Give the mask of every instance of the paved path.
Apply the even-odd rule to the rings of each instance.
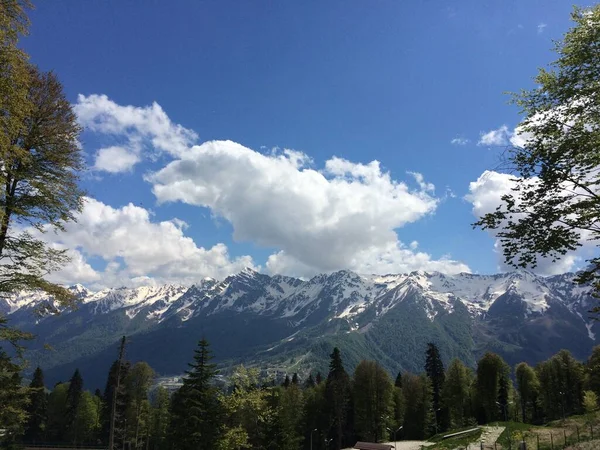
[[[396,450],[421,450],[421,446],[429,446],[434,444],[430,442],[420,441],[396,441]],[[384,444],[394,445],[394,442],[387,442]],[[350,448],[345,450],[351,450]]]
[[[467,450],[481,450],[481,441],[484,445],[484,449],[493,448],[493,445],[497,440],[502,432],[504,431],[505,427],[482,427],[483,432],[479,440],[468,445]]]

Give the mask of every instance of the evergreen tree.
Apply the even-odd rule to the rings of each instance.
[[[119,438],[114,442],[122,442],[126,435],[127,430],[126,423],[126,412],[129,401],[125,380],[130,367],[130,363],[123,360],[119,371],[119,362],[117,359],[110,367],[103,396],[101,418],[101,430],[100,434],[102,442],[108,443],[111,418],[111,413],[115,389],[119,386],[116,397],[115,420],[115,436]],[[117,373],[119,379],[117,381]]]
[[[26,408],[28,401],[28,390],[21,385],[20,366],[14,363],[8,355],[0,348],[0,428],[6,430],[4,437],[0,436],[0,444],[8,447],[14,444],[17,439],[22,433],[27,417],[26,412]]]
[[[314,379],[312,373],[310,373],[305,383],[305,387],[308,389],[309,388],[314,388],[316,384]]]
[[[294,373],[292,379],[292,384],[297,385],[299,384],[299,379],[297,373]]]
[[[152,418],[152,422],[151,439],[152,443],[151,448],[154,450],[167,450],[167,435],[170,417],[169,418],[170,400],[168,391],[160,385],[156,390],[152,404],[153,409]]]
[[[288,388],[290,385],[290,379],[288,375],[286,374],[284,381],[282,384],[282,385],[284,388]]]
[[[76,369],[69,382],[69,387],[67,392],[66,407],[66,422],[67,420],[66,438],[71,442],[76,443],[80,442],[80,437],[77,432],[77,428],[74,426],[79,405],[83,392],[83,380],[78,369]]]
[[[316,384],[320,384],[322,381],[322,376],[320,371],[318,371],[316,375],[315,382],[316,380]]]
[[[396,377],[395,382],[395,387],[400,388],[402,388],[402,373],[403,372],[399,371]]]
[[[38,366],[34,372],[33,378],[29,386],[29,403],[27,411],[29,416],[26,428],[25,440],[33,443],[43,441],[45,431],[47,416],[47,396],[44,383],[43,372]]]
[[[444,385],[445,377],[445,372],[443,363],[438,349],[436,345],[432,343],[428,343],[427,346],[425,367],[425,371],[430,380],[432,389],[432,406],[436,424],[440,425],[442,416],[441,411],[442,405],[441,396]]]
[[[207,339],[202,339],[195,351],[193,363],[189,364],[190,368],[187,372],[182,386],[173,399],[171,422],[171,427],[173,431],[174,445],[180,450],[211,450],[215,448],[221,437],[221,406],[218,396],[218,390],[213,381],[218,373],[215,364],[211,363],[212,357]]]
[[[373,361],[361,361],[355,370],[353,384],[354,423],[358,439],[365,441],[378,442],[387,435],[386,429],[393,422],[393,386],[387,373],[380,365]]]
[[[331,445],[333,449],[338,450],[343,448],[347,445],[351,445],[351,441],[354,439],[350,411],[352,410],[350,378],[344,369],[339,349],[336,346],[330,356],[330,370],[327,378],[325,390],[325,397],[329,427],[328,438],[332,439]]]

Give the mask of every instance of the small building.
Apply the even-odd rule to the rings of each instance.
[[[362,450],[390,450],[394,448],[394,446],[389,444],[383,444],[364,442],[357,442],[353,448],[355,449]]]

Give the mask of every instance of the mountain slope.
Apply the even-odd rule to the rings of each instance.
[[[461,274],[454,276],[424,272],[379,276],[363,276],[347,271],[320,275],[308,280],[279,276],[269,276],[247,269],[221,281],[206,279],[190,287],[168,285],[112,289],[92,292],[81,286],[70,287],[79,299],[78,309],[43,318],[33,313],[42,306],[55,306],[52,300],[39,293],[22,293],[0,300],[0,312],[8,314],[13,325],[32,331],[38,336],[28,354],[33,367],[38,364],[45,368],[50,382],[66,379],[76,367],[80,367],[93,387],[103,385],[106,370],[115,356],[117,343],[121,335],[129,336],[128,357],[134,360],[146,360],[161,374],[179,374],[185,369],[197,340],[204,336],[210,340],[217,359],[224,367],[240,363],[255,365],[272,370],[305,372],[312,369],[325,371],[331,347],[338,345],[343,351],[345,361],[350,368],[364,358],[377,359],[393,372],[400,370],[421,371],[425,344],[430,341],[438,343],[446,362],[455,356],[472,365],[485,350],[497,351],[512,364],[523,360],[534,364],[565,347],[581,358],[586,357],[595,342],[596,324],[587,312],[595,302],[587,290],[573,285],[571,274],[545,278],[523,271],[494,275]],[[43,350],[46,343],[55,350]]]

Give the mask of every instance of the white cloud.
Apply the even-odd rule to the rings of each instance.
[[[383,172],[378,161],[362,164],[335,157],[328,160],[321,172],[307,166],[310,160],[304,153],[287,150],[280,153],[262,154],[230,141],[212,141],[193,148],[161,170],[148,176],[159,203],[180,201],[188,204],[210,208],[213,213],[228,220],[233,226],[235,240],[250,241],[265,247],[278,249],[268,260],[267,267],[271,272],[306,275],[343,268],[348,268],[362,272],[399,272],[420,269],[439,270],[447,272],[466,271],[469,267],[448,259],[435,261],[428,255],[404,247],[394,230],[434,212],[439,201],[433,194],[434,186],[417,173],[411,173],[418,187],[410,188],[406,183],[393,180],[388,172]]]
[[[98,170],[101,170],[112,173],[116,173],[128,171],[132,169],[134,165],[140,161],[140,156],[134,152],[126,148],[118,146],[110,146],[97,151],[94,168]]]
[[[469,139],[462,137],[456,137],[451,140],[451,144],[454,145],[462,146],[467,145],[470,141]]]
[[[542,34],[547,26],[547,24],[545,23],[541,23],[537,25],[537,32],[538,34]]]
[[[87,130],[114,138],[121,138],[124,142],[117,147],[109,147],[114,153],[116,148],[121,149],[120,155],[120,164],[111,164],[107,159],[106,149],[101,149],[96,155],[95,169],[113,172],[128,171],[140,160],[145,150],[148,154],[144,156],[154,156],[163,152],[176,156],[182,154],[198,139],[195,132],[172,122],[162,108],[156,102],[149,106],[141,107],[118,105],[105,95],[93,95],[85,96],[80,94],[74,108],[79,121]]]
[[[144,158],[164,153],[175,159],[160,170],[147,176],[159,203],[180,201],[189,204],[209,208],[215,217],[222,217],[232,224],[236,241],[249,241],[274,250],[267,263],[268,270],[296,275],[349,268],[359,271],[396,272],[421,269],[449,272],[468,271],[468,267],[447,257],[436,261],[429,255],[399,241],[395,229],[416,221],[434,212],[441,199],[436,198],[434,185],[418,172],[408,172],[414,180],[409,184],[395,180],[374,161],[367,164],[356,163],[337,157],[329,158],[320,170],[314,169],[314,162],[303,152],[275,149],[263,154],[229,141],[216,141],[194,146],[197,136],[194,132],[172,122],[157,103],[146,107],[120,106],[104,95],[79,96],[75,109],[81,123],[91,132],[107,138],[111,144],[97,151],[95,169],[114,173],[128,171]],[[208,250],[200,248],[183,235],[182,226],[175,220],[157,223],[151,221],[148,211],[131,205],[116,209],[90,200],[78,225],[70,226],[63,240],[66,246],[78,249],[83,257],[98,256],[109,262],[101,280],[146,280],[148,276],[158,279],[186,279],[190,276],[206,275],[220,277],[253,262],[248,256],[231,261],[223,244]],[[125,236],[141,236],[133,243],[124,243]]]
[[[71,249],[70,254],[73,258],[70,264],[61,271],[53,276],[53,280],[67,284],[78,282],[96,287],[131,285],[142,279],[147,284],[149,279],[159,282],[168,282],[190,284],[206,276],[221,278],[239,271],[245,267],[255,267],[251,257],[245,256],[233,259],[229,256],[227,248],[224,244],[218,244],[208,249],[197,246],[191,238],[184,235],[185,223],[177,219],[167,221],[153,222],[149,211],[141,207],[129,204],[120,208],[115,208],[93,199],[87,199],[82,213],[78,215],[77,222],[67,224],[65,233],[46,233],[43,238],[52,240],[53,245]],[[86,260],[91,257],[100,257],[108,265],[103,271],[95,271]]]
[[[503,195],[512,193],[512,189],[515,185],[515,176],[509,174],[492,171],[485,171],[477,180],[469,184],[469,193],[466,198],[473,206],[472,212],[477,219],[488,213],[494,212],[498,206],[502,203],[501,199]],[[582,251],[586,251],[586,247],[591,244],[583,238],[581,242],[584,246],[582,249],[575,252],[569,252],[558,261],[553,263],[550,258],[538,258],[535,271],[543,275],[550,275],[564,273],[575,269],[582,259],[580,255]],[[512,268],[506,265],[504,261],[501,244],[496,239],[495,248],[499,258],[499,270],[512,270]],[[495,237],[497,233],[493,230],[489,230],[490,234]],[[531,182],[535,183],[536,179],[532,177]]]
[[[478,145],[483,146],[503,146],[508,145],[511,134],[506,125],[503,125],[497,129],[486,132],[481,132],[479,142],[478,140]]]

